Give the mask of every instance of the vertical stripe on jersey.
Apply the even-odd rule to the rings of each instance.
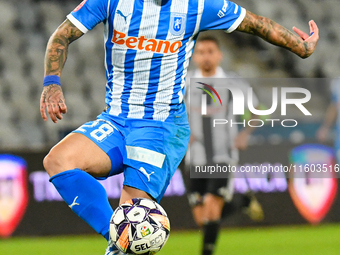
[[[114,17],[110,17],[110,14],[111,0],[108,1],[107,14],[107,18],[104,22],[104,48],[105,60],[107,61],[104,61],[106,77],[107,78],[106,89],[106,94],[107,96],[109,92],[112,87],[112,77],[109,76],[110,74],[108,70],[112,70],[112,51],[110,50],[105,50],[107,49],[111,49],[112,45],[112,42],[110,38],[112,38],[112,33],[113,29],[112,28],[112,23],[109,21]],[[116,5],[113,5],[113,10],[112,14],[113,16],[116,10]],[[106,101],[108,103],[109,101],[109,97]]]
[[[147,102],[151,102],[151,107],[145,107],[145,113],[144,118],[148,119],[152,119],[155,111],[155,107],[157,108],[158,106],[154,104],[158,90],[158,86],[160,81],[160,74],[162,63],[162,59],[163,54],[154,53],[153,56],[152,63],[151,61],[150,76],[151,78],[149,82],[148,95],[150,95],[146,99]],[[159,18],[159,24],[156,36],[156,39],[166,40],[168,34],[163,31],[169,31],[171,1],[166,0],[162,0],[162,5]]]
[[[112,32],[111,34],[110,31],[109,26],[110,22],[108,22],[109,14],[110,4],[110,0],[108,1],[107,14],[107,19],[103,22],[104,24],[104,46],[105,50],[104,52],[105,56],[105,60],[106,60],[104,64],[105,65],[105,69],[107,80],[109,80],[108,63],[107,59],[111,57],[108,54],[112,55],[108,52],[106,50],[106,45],[110,45],[111,42],[110,41],[108,38],[110,38],[110,33],[111,35],[112,38]],[[110,68],[112,68],[112,63],[110,63]]]
[[[166,61],[169,63],[162,63],[160,73],[160,80],[158,88],[158,93],[156,94],[156,98],[154,104],[154,110],[156,110],[153,116],[153,119],[163,121],[169,116],[171,100],[173,96],[174,87],[176,83],[176,70],[178,66],[177,61],[181,60],[178,54],[174,54],[167,57],[173,58],[173,61]],[[189,0],[173,0],[171,6],[171,13],[185,13],[187,18],[189,17],[188,10]],[[168,30],[167,40],[171,40],[172,34]],[[183,40],[186,31],[184,31],[182,35],[176,40]],[[181,52],[183,45],[182,45],[178,52]]]
[[[129,99],[132,88],[133,81],[134,75],[135,63],[135,59],[137,54],[137,50],[127,49],[125,57],[124,69],[125,81],[124,89],[123,89],[121,97],[122,104],[121,105],[121,112],[118,116],[125,118],[128,116],[129,106]],[[141,18],[143,13],[143,1],[139,0],[134,0],[134,6],[133,11],[131,14],[130,25],[128,31],[128,36],[139,37],[139,30],[141,22]],[[125,0],[120,0],[123,1]]]
[[[186,81],[185,83],[185,78],[187,74],[188,68],[193,51],[197,35],[198,35],[202,15],[204,7],[204,0],[198,0],[198,9],[197,7],[198,12],[196,20],[196,26],[194,30],[193,37],[189,37],[191,38],[187,41],[186,52],[186,56],[184,64],[184,69],[182,73],[181,89],[179,93],[178,103],[182,103],[185,92],[185,87]]]
[[[184,78],[186,75],[195,42],[195,39],[198,32],[197,25],[199,26],[200,18],[202,14],[204,5],[204,0],[199,0],[194,8],[198,11],[198,15],[196,17],[191,15],[188,18],[188,24],[192,24],[186,27],[186,29],[182,47],[184,47],[182,54],[179,55],[178,64],[176,72],[175,85],[173,92],[173,96],[171,101],[171,105],[177,105],[181,103],[183,99],[183,92],[185,85],[185,80]],[[171,109],[172,112],[178,109]]]
[[[212,122],[212,117],[208,115],[209,116],[201,116],[202,120],[203,139],[204,149],[205,149],[206,163],[208,165],[213,165],[213,158],[215,154],[214,147],[213,139]],[[207,104],[210,108],[212,106],[212,102],[211,97],[207,97]]]
[[[111,61],[113,64],[113,75],[110,81],[111,85],[112,83],[111,93],[109,93],[110,99],[110,106],[109,113],[116,116],[121,113],[122,98],[122,94],[124,90],[125,81],[126,79],[125,74],[125,70],[126,56],[127,50],[123,48],[118,45],[114,44],[112,50],[111,57]],[[127,34],[129,31],[130,23],[132,18],[131,15],[134,10],[134,0],[120,0],[117,5],[117,7],[114,14],[114,18],[113,22],[109,22],[114,25],[111,29],[112,32],[115,29],[123,33]],[[118,9],[126,17],[125,19],[121,14],[117,13]],[[108,38],[112,40],[112,35]]]
[[[153,87],[158,85],[158,79],[156,83],[150,78],[150,71],[157,73],[153,64],[154,60],[152,52],[144,51],[137,51],[135,59],[135,70],[138,70],[140,72],[134,72],[133,82],[129,99],[129,111],[128,118],[144,118],[144,109],[147,109],[148,105],[146,104],[151,100],[145,96],[150,93],[149,89]],[[151,34],[151,38],[155,38],[159,39],[157,36],[160,25],[155,24],[155,20],[158,21],[162,15],[162,0],[156,0],[154,1],[144,1],[143,13],[141,17],[141,20],[138,37]]]

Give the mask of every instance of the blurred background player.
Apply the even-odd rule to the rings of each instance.
[[[336,128],[335,143],[334,141],[335,154],[337,161],[337,163],[340,163],[340,134],[340,120],[340,80],[338,77],[337,79],[333,79],[330,85],[331,97],[331,101],[328,107],[322,124],[317,133],[317,139],[321,142],[323,142],[327,141],[333,126],[335,124]]]
[[[190,164],[195,165],[204,165],[209,166],[218,164],[220,166],[237,165],[239,158],[239,149],[243,150],[247,149],[249,136],[254,129],[248,126],[244,128],[239,132],[237,125],[224,125],[223,129],[218,129],[212,130],[212,122],[214,118],[237,121],[232,112],[232,101],[231,94],[224,90],[219,92],[225,111],[221,112],[217,112],[211,97],[207,97],[207,114],[203,116],[197,106],[193,101],[200,96],[194,96],[197,84],[192,84],[186,88],[194,91],[190,93],[191,98],[189,104],[191,108],[190,113],[191,124],[190,151]],[[253,194],[242,195],[233,200],[233,184],[232,173],[230,173],[227,178],[191,178],[189,187],[190,189],[188,197],[191,206],[194,219],[197,225],[203,228],[203,242],[202,255],[209,255],[213,253],[220,228],[221,218],[229,215],[241,209],[242,209],[254,220],[258,221],[263,219],[263,212],[261,206],[258,202]],[[237,82],[237,86],[241,87],[244,92],[250,86],[245,81],[232,72],[226,72],[219,66],[223,57],[220,48],[218,40],[212,36],[206,35],[198,38],[193,57],[193,62],[197,65],[198,69],[188,73],[187,79],[188,85],[191,78],[211,78],[211,85],[218,83],[217,78],[225,80],[231,77],[230,82]],[[258,106],[258,99],[254,95],[253,100],[254,107]],[[202,93],[198,89],[197,93]]]

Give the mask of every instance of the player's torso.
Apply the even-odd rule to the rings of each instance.
[[[160,115],[155,119],[164,120],[169,114],[169,105],[175,105],[182,102],[186,71],[194,45],[194,39],[199,30],[200,15],[202,14],[204,1],[200,0],[118,0],[116,7],[111,9],[109,19],[105,22],[106,52],[106,60],[109,90],[107,96],[107,103],[113,105],[111,114],[120,115],[124,110],[124,104],[130,104],[127,117],[136,118],[154,118],[155,112]],[[140,105],[147,106],[143,109],[134,105]]]

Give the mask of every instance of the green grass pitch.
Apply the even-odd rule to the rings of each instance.
[[[221,233],[215,255],[223,254],[234,255],[319,255],[331,255],[340,254],[340,225],[322,225],[320,226],[295,226],[256,228],[233,229],[224,229]],[[33,237],[23,238],[19,237],[2,240],[0,240],[0,255],[14,255],[18,254],[23,255],[103,255],[106,247],[106,242],[102,237],[89,235],[91,236],[73,236],[51,237]],[[199,255],[201,237],[199,231],[172,231],[170,238],[162,251],[157,254],[163,255],[180,255],[195,254]]]

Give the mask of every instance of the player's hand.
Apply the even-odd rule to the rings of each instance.
[[[57,119],[61,120],[63,117],[61,116],[67,112],[67,108],[61,87],[61,86],[54,84],[51,85],[47,86],[44,87],[41,97],[40,104],[40,110],[42,118],[46,121],[47,121],[46,108],[48,114],[53,122],[57,124]]]
[[[295,27],[293,27],[294,32],[296,32],[305,43],[305,47],[304,51],[306,52],[301,52],[300,56],[304,58],[306,58],[310,56],[314,51],[317,45],[319,38],[319,30],[316,24],[312,19],[309,23],[310,30],[310,34],[308,34]]]

